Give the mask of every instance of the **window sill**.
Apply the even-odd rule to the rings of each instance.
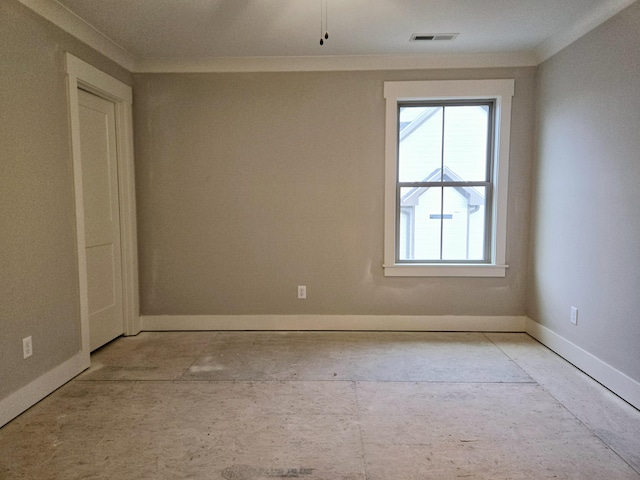
[[[384,265],[384,275],[391,277],[505,277],[506,273],[507,265],[484,264],[480,265],[461,264],[396,264],[392,265]]]

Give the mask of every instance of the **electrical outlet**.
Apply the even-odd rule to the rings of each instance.
[[[578,317],[578,308],[573,306],[571,308],[570,318],[570,322],[575,325],[577,325]]]
[[[32,338],[33,337],[29,336],[23,339],[23,358],[25,359],[31,356],[32,356],[33,352],[32,343]]]
[[[298,299],[306,299],[306,286],[298,286]]]

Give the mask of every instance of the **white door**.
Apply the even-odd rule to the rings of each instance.
[[[121,252],[116,137],[115,112],[115,104],[84,91],[78,89],[79,107],[82,178],[86,257],[90,347],[92,351],[124,333]]]

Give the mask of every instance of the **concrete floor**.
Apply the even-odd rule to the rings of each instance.
[[[120,338],[93,354],[91,368],[0,430],[0,479],[173,479],[252,480],[290,478],[313,480],[508,479],[640,479],[640,413],[525,334],[437,333],[261,332],[145,332],[136,337]]]

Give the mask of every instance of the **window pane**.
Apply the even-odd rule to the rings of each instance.
[[[487,181],[487,146],[489,118],[489,108],[486,104],[476,106],[446,106],[444,113],[444,157],[445,175],[449,181]]]
[[[456,261],[463,260],[482,261],[484,257],[486,218],[485,220],[486,187],[419,187],[413,188],[405,187],[400,189],[401,202],[398,238],[398,260],[403,261]]]
[[[419,106],[400,107],[399,118],[399,130],[398,134],[399,146],[398,182],[412,182],[433,181],[429,179],[436,173],[435,181],[440,181],[439,170],[442,164],[442,131],[443,107]]]
[[[400,222],[399,241],[399,260],[439,260],[441,253],[441,221],[440,217],[443,213],[441,208],[442,188],[438,187],[427,187],[410,188],[401,188],[401,212],[406,212],[406,220]]]
[[[442,221],[442,237],[443,241],[442,260],[473,260],[480,261],[484,259],[486,189],[482,187],[447,187],[443,189],[444,205],[443,211],[451,216]]]

